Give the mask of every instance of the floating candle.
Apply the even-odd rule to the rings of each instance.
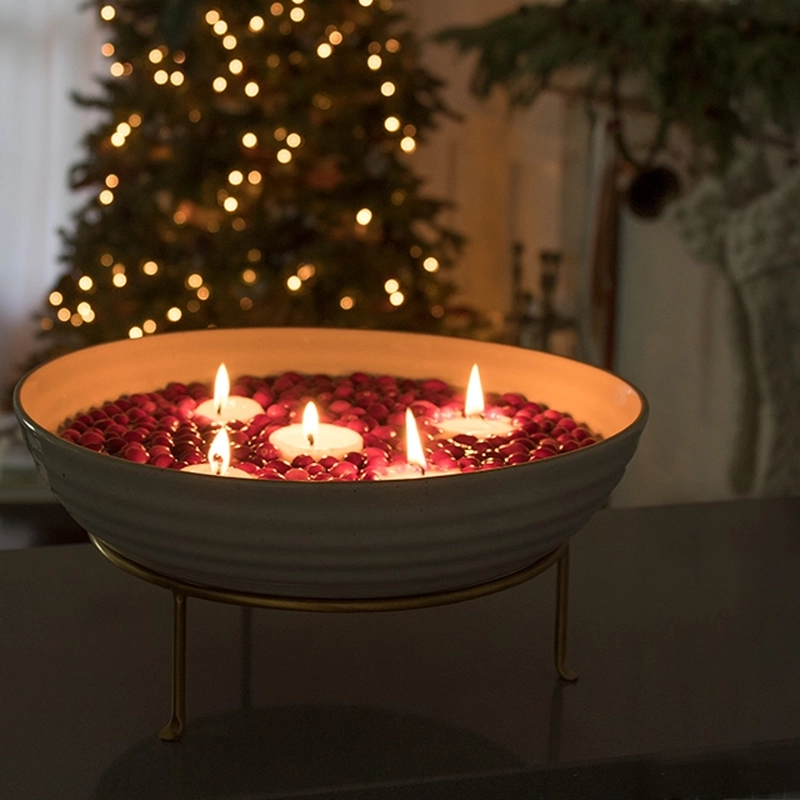
[[[244,478],[250,479],[254,477],[242,470],[230,466],[230,447],[226,429],[222,427],[216,435],[209,449],[207,463],[192,465],[183,468],[181,472],[187,472],[225,477]]]
[[[224,363],[221,363],[218,369],[215,381],[213,400],[208,400],[198,405],[194,412],[195,415],[203,416],[223,424],[235,420],[248,421],[257,415],[264,412],[263,406],[251,398],[239,396],[230,396],[230,380]]]
[[[511,433],[514,429],[511,418],[499,416],[489,418],[485,417],[485,404],[478,366],[474,364],[471,371],[466,394],[463,416],[442,419],[438,425],[445,437],[450,438],[459,434],[467,434],[481,439],[489,437]]]
[[[351,452],[360,452],[363,448],[363,438],[359,433],[347,427],[319,422],[319,414],[314,403],[309,401],[304,410],[302,424],[294,424],[280,428],[270,435],[269,441],[279,452],[282,459],[290,462],[299,455],[310,455],[316,462],[327,455],[340,459]]]

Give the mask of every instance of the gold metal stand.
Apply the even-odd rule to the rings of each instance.
[[[182,735],[185,717],[186,677],[186,603],[189,596],[212,601],[243,606],[301,611],[334,612],[396,611],[423,608],[456,603],[508,589],[531,579],[557,563],[555,639],[555,666],[560,678],[571,683],[579,677],[565,666],[566,648],[569,569],[569,541],[526,567],[510,575],[467,588],[400,597],[343,599],[291,597],[234,591],[191,583],[156,572],[121,555],[99,539],[89,534],[90,539],[101,553],[113,564],[136,577],[170,590],[173,596],[173,646],[172,713],[170,722],[160,731],[159,736],[163,741],[177,741]]]

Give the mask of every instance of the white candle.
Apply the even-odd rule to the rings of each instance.
[[[227,370],[223,362],[218,369],[215,381],[214,394],[213,400],[208,400],[198,405],[194,412],[195,415],[200,415],[223,424],[233,420],[248,421],[257,415],[263,413],[264,409],[260,404],[251,398],[239,396],[230,396],[230,382]]]
[[[514,430],[511,418],[503,416],[488,418],[484,416],[485,406],[478,365],[474,364],[471,371],[465,400],[464,415],[460,417],[444,418],[438,425],[444,437],[451,438],[459,434],[467,434],[481,439],[497,435],[504,435]]]
[[[208,462],[184,467],[181,471],[186,472],[224,477],[231,477],[252,479],[253,476],[241,469],[230,467],[230,448],[226,429],[222,427],[215,437],[209,449]]]
[[[340,459],[351,452],[360,452],[363,448],[363,439],[361,435],[350,428],[319,422],[319,416],[314,402],[309,402],[305,407],[302,424],[294,424],[280,428],[272,433],[269,438],[270,443],[278,449],[282,459],[289,462],[299,455],[309,455],[316,461],[328,455]]]

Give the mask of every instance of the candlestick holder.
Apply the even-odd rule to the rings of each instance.
[[[184,731],[186,708],[186,638],[187,598],[192,597],[239,606],[298,611],[327,612],[385,612],[418,609],[457,603],[477,598],[516,586],[541,574],[557,564],[554,658],[556,670],[562,681],[575,682],[579,675],[565,667],[569,577],[569,541],[515,573],[466,588],[398,597],[352,598],[317,598],[289,597],[237,591],[195,584],[165,575],[141,565],[117,552],[95,536],[89,534],[90,539],[103,556],[117,567],[137,578],[172,591],[173,643],[171,721],[157,734],[163,742],[179,741]]]

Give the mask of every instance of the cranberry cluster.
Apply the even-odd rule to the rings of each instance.
[[[463,414],[463,394],[439,379],[418,380],[357,372],[347,376],[309,375],[288,372],[270,377],[241,376],[234,384],[230,393],[254,398],[265,410],[248,422],[228,422],[232,465],[262,479],[306,481],[344,481],[380,479],[390,465],[405,463],[404,440],[405,409],[412,408],[431,470],[469,472],[531,462],[596,443],[600,437],[570,415],[530,401],[518,392],[487,396],[487,416],[511,417],[514,429],[510,434],[481,439],[463,434],[444,439],[438,424],[445,418]],[[211,397],[209,385],[172,383],[159,391],[126,395],[64,421],[59,436],[86,448],[135,462],[164,468],[179,469],[206,461],[208,447],[220,425],[194,412],[198,405]],[[307,401],[315,401],[322,421],[351,428],[363,436],[364,448],[361,453],[349,453],[341,460],[328,456],[316,461],[304,454],[290,462],[283,461],[268,437],[277,429],[298,420]]]

